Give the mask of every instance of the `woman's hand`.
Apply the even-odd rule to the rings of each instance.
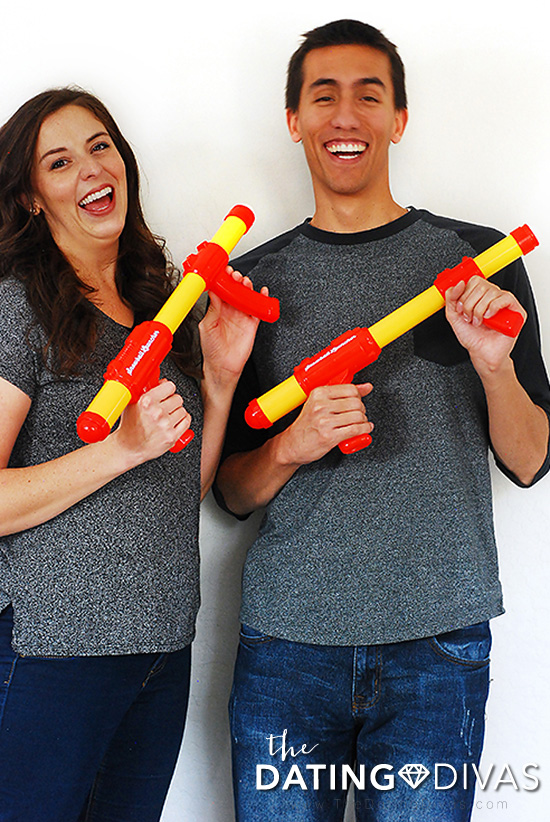
[[[131,460],[135,460],[136,465],[155,458],[163,454],[171,448],[190,426],[191,417],[184,407],[182,398],[176,391],[174,383],[164,379],[155,387],[144,393],[137,403],[127,406],[121,417],[120,425],[111,435],[126,452]]]
[[[259,321],[256,317],[246,314],[223,301],[215,294],[210,292],[210,304],[208,310],[199,325],[199,329],[204,361],[205,378],[210,377],[220,386],[226,385],[234,387],[251,352]],[[227,271],[237,282],[241,282],[248,288],[253,289],[251,280],[228,266]],[[269,290],[264,286],[260,293],[267,295]]]

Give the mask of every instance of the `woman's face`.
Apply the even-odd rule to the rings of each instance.
[[[41,125],[36,146],[32,177],[34,209],[43,211],[53,238],[60,249],[71,259],[111,250],[116,254],[119,238],[125,223],[127,211],[127,189],[125,165],[103,123],[89,110],[77,105],[68,105],[48,116]]]

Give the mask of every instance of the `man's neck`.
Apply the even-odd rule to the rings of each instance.
[[[316,200],[316,209],[311,224],[322,230],[339,233],[353,233],[373,229],[387,224],[406,214],[407,210],[394,201],[391,195],[382,202],[378,200],[370,202],[364,198],[349,197],[344,196],[320,202]]]

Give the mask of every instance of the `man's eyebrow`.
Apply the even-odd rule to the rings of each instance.
[[[46,158],[51,155],[57,154],[59,153],[69,151],[66,147],[62,146],[55,148],[51,149],[44,153],[44,155],[40,158],[39,163],[40,163]],[[92,142],[96,139],[101,136],[109,136],[109,133],[106,131],[101,131],[96,133],[91,136],[86,140],[86,145]]]
[[[385,89],[386,85],[378,76],[374,76],[372,77],[367,77],[361,78],[354,83],[355,86],[377,85]],[[318,87],[323,86],[336,86],[340,84],[335,78],[323,78],[321,77],[314,81],[309,87],[310,91]]]

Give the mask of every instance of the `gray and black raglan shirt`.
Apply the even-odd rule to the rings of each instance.
[[[482,621],[503,612],[493,521],[487,414],[483,386],[441,311],[384,348],[377,361],[356,376],[355,382],[371,381],[375,389],[366,399],[368,417],[374,422],[373,442],[366,450],[345,457],[336,448],[319,461],[301,467],[267,507],[258,536],[248,552],[244,570],[242,620],[260,631],[293,641],[335,645],[387,643],[431,635]],[[431,285],[439,272],[481,252],[504,236],[493,230],[438,217],[412,208],[407,214],[384,227],[356,234],[336,234],[316,229],[306,222],[235,261],[235,268],[251,274],[257,288],[265,284],[281,302],[281,319],[273,325],[263,323],[235,399],[225,453],[250,450],[291,422],[290,414],[266,432],[251,431],[242,420],[246,403],[291,375],[293,367],[351,327],[371,325]],[[513,350],[518,378],[533,400],[550,414],[550,388],[541,355],[535,307],[522,262],[517,262],[493,278],[499,285],[514,292],[530,315]],[[550,466],[548,455],[535,480],[544,475]]]
[[[202,409],[199,387],[167,358],[161,366],[161,375],[174,381],[193,419],[194,440],[178,455],[169,453],[141,465],[115,479],[75,505],[42,525],[0,539],[0,610],[11,602],[14,612],[14,648],[25,655],[99,655],[174,651],[185,647],[193,638],[199,601],[198,543]],[[107,364],[121,350],[129,331],[103,315],[95,355],[81,367],[82,376],[60,380],[44,364],[40,350],[45,341],[27,303],[23,285],[14,279],[0,283],[0,376],[30,396],[31,407],[13,449],[9,465],[14,468],[42,464],[83,446],[76,433],[76,420],[100,389]]]

